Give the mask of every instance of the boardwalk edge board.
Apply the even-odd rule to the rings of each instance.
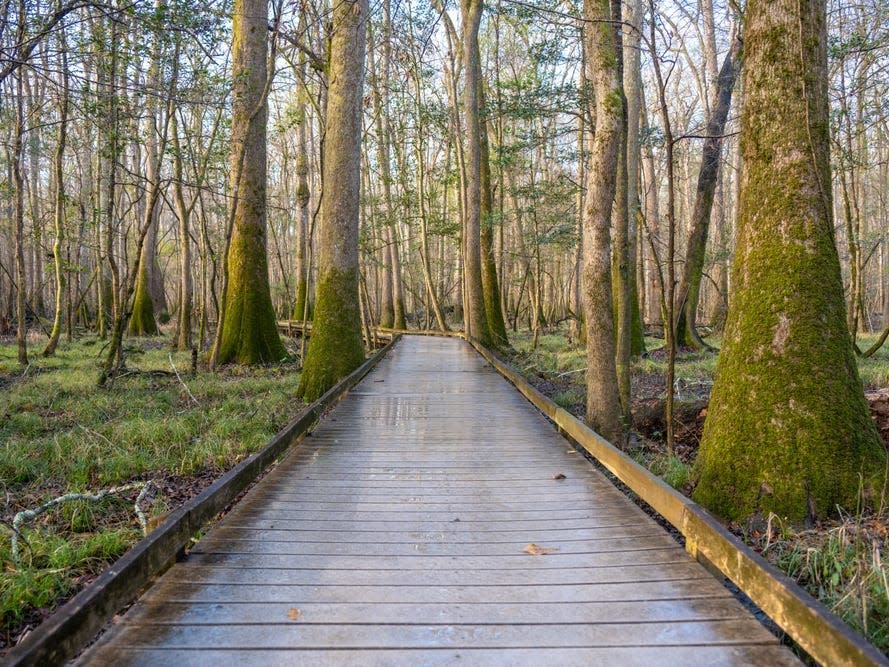
[[[567,436],[582,447],[678,530],[686,538],[686,550],[700,562],[716,569],[735,584],[810,656],[823,665],[889,665],[887,657],[848,626],[821,603],[732,534],[703,508],[671,487],[630,458],[596,432],[541,393],[491,351],[470,340],[470,344],[503,376],[508,380]]]
[[[252,482],[311,429],[326,410],[337,402],[375,367],[396,343],[401,336],[395,335],[389,343],[378,351],[356,370],[307,407],[263,447],[217,480],[198,495],[173,512],[159,527],[135,545],[79,593],[56,611],[7,654],[4,664],[8,667],[41,664],[61,664],[73,657],[90,641],[115,614],[132,601],[159,575],[172,564],[194,534],[233,500]]]

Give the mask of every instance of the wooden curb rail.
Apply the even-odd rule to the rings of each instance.
[[[62,664],[77,654],[119,610],[136,599],[147,584],[171,565],[195,533],[232,501],[278,458],[311,429],[325,410],[334,404],[373,369],[399,339],[394,335],[392,340],[352,373],[304,410],[267,443],[264,448],[247,458],[195,497],[176,510],[154,531],[135,545],[95,580],[65,604],[6,655],[4,665],[10,666]]]
[[[575,417],[542,394],[491,352],[473,341],[468,342],[564,433],[582,447],[685,536],[687,551],[699,561],[716,569],[735,584],[810,656],[823,665],[874,665],[889,666],[889,659],[794,582],[733,535],[704,509],[678,492],[618,449]]]

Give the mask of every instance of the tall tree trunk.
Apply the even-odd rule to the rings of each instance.
[[[832,514],[837,507],[855,508],[863,484],[865,495],[881,486],[886,457],[865,402],[846,322],[842,278],[834,240],[830,171],[826,17],[825,0],[750,0],[745,15],[745,95],[741,136],[744,165],[732,298],[716,377],[697,463],[694,499],[727,518],[740,519],[772,512],[796,522]]]
[[[22,78],[23,74],[22,70],[16,70],[14,77],[15,89],[15,124],[13,140],[12,170],[14,197],[13,211],[15,235],[15,311],[17,323],[17,352],[18,362],[24,366],[28,366],[27,339],[25,258],[24,245],[25,240],[24,225],[25,204],[24,189],[25,185],[22,172],[23,150],[23,139],[25,131],[25,125]]]
[[[500,347],[509,345],[501,303],[501,298],[497,267],[494,254],[494,217],[487,118],[485,107],[484,85],[481,79],[479,66],[480,144],[480,188],[481,194],[480,207],[480,249],[482,265],[482,284],[487,322],[493,342]]]
[[[334,8],[332,41],[330,45],[328,97],[322,180],[325,195],[322,202],[318,257],[318,280],[316,306],[312,334],[297,394],[307,401],[313,401],[364,361],[360,313],[358,236],[360,201],[361,131],[366,32],[369,11],[368,0],[339,0]]]
[[[176,110],[171,119],[171,128],[173,152],[174,199],[176,213],[178,220],[179,244],[179,305],[177,321],[175,346],[179,350],[186,350],[192,347],[193,292],[191,233],[190,228],[191,209],[186,203],[183,190],[184,175],[183,171],[182,152]]]
[[[480,60],[478,36],[484,0],[461,0],[462,36],[464,71],[463,103],[464,107],[464,130],[466,135],[465,156],[466,178],[464,199],[463,242],[464,298],[465,308],[466,336],[488,347],[494,343],[488,325],[483,291],[480,241],[481,221],[481,151],[479,89]]]
[[[572,299],[572,308],[574,312],[574,323],[576,339],[579,346],[586,347],[586,327],[583,312],[583,280],[582,282],[584,253],[583,246],[585,210],[585,191],[587,156],[586,146],[587,134],[586,126],[587,110],[581,109],[578,115],[577,145],[578,151],[578,181],[581,186],[577,188],[576,201],[577,229],[577,243],[574,260],[574,269],[575,275]]]
[[[232,235],[226,261],[227,276],[223,312],[218,325],[221,329],[211,360],[215,364],[229,363],[251,364],[280,360],[287,355],[279,337],[270,293],[267,257],[266,180],[266,138],[268,78],[267,72],[268,44],[268,0],[236,0],[234,9],[233,40],[233,94],[231,143]]]
[[[67,64],[67,46],[64,29],[60,33],[60,51],[62,66],[60,74],[62,81],[59,103],[59,123],[57,140],[53,160],[54,186],[54,225],[55,237],[53,245],[53,254],[55,278],[55,299],[53,323],[51,333],[42,354],[46,357],[54,355],[61,335],[66,279],[63,258],[63,247],[65,243],[65,212],[64,161],[67,139],[70,94],[69,79]]]
[[[618,82],[617,92],[621,97],[619,123],[618,155],[616,165],[615,195],[612,226],[614,237],[611,259],[611,267],[614,310],[615,335],[615,355],[618,386],[624,420],[628,421],[630,406],[630,372],[632,329],[632,313],[631,279],[634,274],[630,264],[629,211],[627,157],[627,141],[628,129],[626,100],[624,94],[623,28],[615,30],[615,51]],[[621,0],[612,0],[611,14],[614,21],[621,22]]]
[[[741,61],[741,41],[737,26],[733,26],[731,45],[720,70],[715,96],[710,105],[711,113],[707,123],[701,163],[698,179],[684,266],[677,293],[675,330],[678,344],[700,349],[710,349],[700,337],[696,328],[696,321],[711,215],[720,169],[723,139],[734,87]]]
[[[155,205],[155,209],[149,212],[149,227],[141,255],[138,259],[136,288],[128,332],[135,336],[151,336],[159,333],[155,315],[160,312],[160,306],[166,307],[162,282],[158,290],[159,269],[156,265],[157,241],[160,207]],[[160,176],[159,171],[160,157],[158,153],[158,95],[160,91],[160,77],[161,35],[155,32],[152,59],[147,80],[149,95],[144,131],[147,138],[146,180],[150,187]],[[155,12],[162,12],[166,0],[155,0]]]
[[[630,357],[637,357],[645,353],[644,332],[640,304],[639,275],[640,256],[638,252],[639,240],[638,222],[641,211],[639,195],[640,169],[640,138],[641,92],[641,50],[642,0],[631,0],[625,4],[624,28],[625,32],[623,78],[627,108],[626,170],[627,174],[626,192],[628,217],[627,222],[627,261],[630,316]]]
[[[296,296],[293,317],[302,321],[311,320],[313,316],[312,306],[310,249],[311,245],[310,208],[311,195],[308,176],[309,170],[309,161],[307,133],[308,120],[304,103],[301,103],[300,117],[302,118],[298,131],[298,140],[296,169],[297,185],[296,201],[299,210],[296,264]]]
[[[617,42],[610,0],[584,0],[584,35],[588,77],[595,90],[595,133],[591,142],[587,173],[587,194],[584,219],[584,262],[583,277],[584,307],[587,332],[587,383],[586,422],[614,444],[623,445],[624,427],[621,417],[621,403],[617,385],[611,276],[611,252],[610,225],[614,198],[624,99],[617,67]]]

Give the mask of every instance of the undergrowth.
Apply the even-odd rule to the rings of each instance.
[[[148,480],[161,473],[187,477],[223,472],[262,446],[300,410],[293,397],[300,377],[293,366],[287,364],[252,368],[228,367],[214,373],[200,368],[192,375],[190,352],[171,352],[167,341],[158,338],[129,340],[126,345],[126,370],[106,389],[96,388],[103,343],[92,339],[59,346],[56,356],[45,360],[35,354],[26,370],[17,364],[15,346],[0,345],[0,490],[6,499],[0,531],[0,649],[14,626],[41,613],[107,566],[142,536],[132,508],[133,497],[107,498],[98,503],[74,502],[59,506],[22,528],[20,563],[14,563],[9,550],[13,515],[69,492],[91,492],[137,480]],[[162,495],[152,500],[148,513],[158,516],[171,508]]]
[[[889,514],[884,512],[866,516],[845,516],[840,520],[819,529],[798,531],[783,525],[773,517],[767,534],[757,540],[763,554],[773,563],[883,652],[889,654],[889,564],[884,560],[889,544],[887,533]]]

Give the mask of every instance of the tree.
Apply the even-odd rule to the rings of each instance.
[[[483,0],[462,0],[461,4],[464,77],[463,103],[464,107],[464,127],[466,135],[465,160],[466,177],[465,184],[465,206],[463,226],[463,245],[465,324],[466,336],[489,347],[493,342],[486,313],[482,280],[482,266],[480,240],[481,224],[481,132],[479,99],[480,61],[478,35],[483,6]]]
[[[267,73],[268,39],[268,0],[236,0],[234,9],[233,36],[233,88],[231,154],[231,219],[232,231],[226,266],[226,282],[217,338],[212,357],[214,363],[234,362],[244,364],[277,361],[285,357],[286,352],[279,338],[270,294],[266,245],[266,142],[267,96],[270,79]]]
[[[12,183],[14,190],[14,203],[13,212],[15,232],[15,312],[17,323],[17,361],[24,366],[28,366],[26,307],[25,286],[24,219],[24,181],[22,169],[23,137],[25,133],[25,118],[22,83],[23,71],[15,70],[15,126],[13,143],[12,168]]]
[[[584,0],[584,33],[587,75],[595,90],[595,131],[589,150],[583,232],[583,269],[584,315],[587,333],[587,383],[586,422],[606,438],[616,443],[622,443],[624,430],[621,418],[621,403],[618,391],[615,357],[614,323],[612,305],[610,224],[616,186],[617,161],[622,131],[624,100],[618,69],[617,45],[615,21],[619,24],[620,17],[612,17],[610,0]]]
[[[798,521],[831,514],[837,506],[854,507],[861,475],[868,490],[885,464],[885,455],[865,403],[846,322],[840,266],[834,241],[829,163],[825,0],[750,0],[746,8],[745,61],[746,73],[741,145],[745,171],[741,187],[734,285],[719,364],[696,468],[695,500],[728,518],[740,519],[770,512]]]
[[[361,337],[361,318],[359,301],[358,230],[360,198],[361,133],[366,31],[369,9],[367,0],[337,0],[334,7],[332,35],[329,56],[327,112],[324,146],[322,183],[324,191],[318,247],[318,281],[312,334],[297,394],[307,401],[313,401],[362,363],[365,355]]]
[[[675,333],[679,344],[704,350],[709,347],[700,337],[696,328],[696,319],[704,267],[705,253],[713,203],[719,176],[723,139],[734,87],[741,61],[741,41],[737,28],[733,26],[731,45],[719,73],[707,123],[694,205],[691,220],[691,226],[683,271],[677,294]]]
[[[480,251],[482,266],[482,283],[487,323],[493,341],[500,346],[508,346],[508,340],[502,308],[502,302],[494,250],[494,214],[493,191],[491,174],[487,116],[484,91],[484,84],[479,80],[480,116],[480,190],[481,194],[480,207]]]
[[[62,330],[63,303],[66,280],[62,252],[65,236],[65,197],[64,162],[67,140],[70,100],[70,80],[67,64],[67,43],[64,29],[61,29],[59,38],[62,67],[60,74],[62,81],[62,89],[58,103],[60,116],[56,146],[53,158],[54,188],[54,218],[55,238],[53,246],[53,258],[55,274],[55,300],[53,324],[49,339],[43,351],[43,356],[48,357],[54,355]]]

